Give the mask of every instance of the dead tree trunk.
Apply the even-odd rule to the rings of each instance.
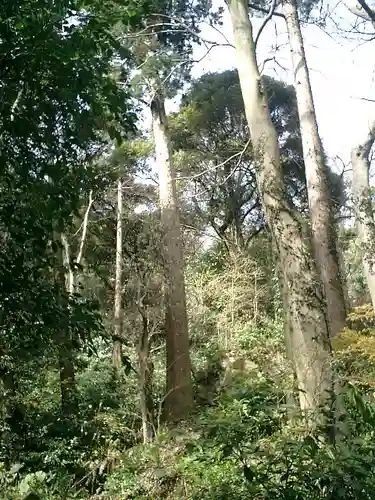
[[[294,363],[300,394],[300,405],[302,410],[315,410],[322,407],[331,407],[334,383],[331,362],[331,353],[326,313],[322,290],[309,242],[303,236],[301,224],[296,214],[288,204],[281,171],[280,154],[276,132],[271,120],[266,94],[260,76],[256,60],[252,29],[246,0],[227,0],[232,23],[237,59],[237,64],[247,119],[252,140],[256,164],[257,184],[269,226],[287,285],[291,327],[290,332]]]
[[[123,209],[122,186],[122,179],[119,177],[117,185],[117,218],[116,241],[115,277],[114,309],[114,330],[112,354],[112,364],[116,378],[120,377],[122,365],[122,344],[121,340],[122,334],[122,256],[122,225]]]
[[[365,141],[353,149],[351,153],[351,157],[353,172],[353,193],[356,221],[357,231],[362,251],[362,258],[363,266],[368,285],[373,307],[375,311],[375,225],[373,208],[370,190],[369,177],[370,162],[369,158],[372,147],[375,141],[375,120],[370,127],[369,133]]]
[[[56,336],[56,340],[58,353],[59,369],[62,412],[68,418],[77,411],[77,400],[75,376],[74,355],[73,345],[71,336],[70,321],[69,317],[70,313],[70,301],[74,292],[74,274],[71,265],[70,247],[66,236],[63,232],[61,235],[63,272],[61,272],[59,277],[61,284],[65,282],[66,295],[61,293],[61,307],[67,310],[67,315],[65,319],[59,326],[59,330]]]
[[[187,316],[183,257],[180,225],[175,176],[172,161],[172,155],[167,118],[165,110],[164,97],[161,92],[156,92],[151,105],[156,161],[159,173],[161,217],[161,223],[163,235],[163,247],[164,281],[166,305],[167,364],[167,377],[165,407],[167,417],[170,422],[185,418],[193,407],[193,393],[191,377],[191,367],[189,351],[188,322]]]
[[[319,135],[309,73],[298,14],[296,0],[283,0],[283,11],[285,16],[290,46],[302,141],[304,162],[306,175],[308,199],[312,226],[312,239],[317,266],[324,286],[327,303],[328,319],[331,336],[335,335],[341,331],[345,324],[346,316],[345,302],[336,244],[336,235],[324,156],[323,149]]]

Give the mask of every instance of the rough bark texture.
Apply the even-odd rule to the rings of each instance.
[[[370,164],[369,157],[371,149],[375,141],[375,120],[370,127],[369,135],[364,142],[352,150],[351,155],[353,174],[353,196],[354,200],[357,231],[363,254],[362,258],[364,270],[368,285],[374,310],[375,310],[375,227],[373,208],[370,191],[369,176],[369,172]]]
[[[329,335],[324,301],[322,299],[321,285],[319,281],[309,242],[304,240],[301,224],[286,201],[285,191],[280,166],[280,155],[276,132],[271,120],[265,92],[262,85],[256,60],[252,29],[246,0],[227,0],[232,22],[238,69],[248,123],[253,144],[257,170],[257,183],[267,219],[277,251],[288,289],[291,327],[290,331],[293,356],[300,395],[300,405],[303,410],[312,410],[331,403],[333,384]]]
[[[117,188],[117,219],[116,242],[115,278],[114,310],[114,330],[112,356],[112,363],[115,375],[118,379],[120,375],[122,366],[122,345],[121,341],[122,333],[122,225],[123,209],[122,186],[122,181],[119,177]]]
[[[286,402],[288,415],[291,420],[296,417],[296,410],[298,407],[298,402],[296,397],[298,385],[294,368],[295,364],[293,348],[291,341],[292,341],[292,337],[290,333],[292,327],[291,318],[290,301],[288,295],[288,290],[287,279],[283,274],[282,270],[279,270],[279,280],[283,304],[284,322],[284,338],[286,351],[286,355],[292,374],[293,379],[290,389],[286,394]]]
[[[193,394],[191,378],[191,366],[189,352],[188,323],[187,316],[181,235],[175,180],[167,119],[165,109],[164,98],[160,93],[156,93],[151,105],[156,161],[159,174],[161,217],[161,222],[163,234],[163,252],[165,283],[167,350],[167,392],[165,402],[166,415],[169,421],[182,419],[188,414],[193,405]]]
[[[294,79],[302,140],[303,152],[307,184],[308,199],[312,226],[312,238],[315,257],[324,287],[327,302],[328,318],[331,337],[340,332],[345,325],[346,313],[344,295],[339,266],[339,260],[336,247],[336,235],[333,217],[332,207],[327,179],[324,155],[319,134],[309,75],[298,14],[296,0],[283,0],[283,7],[288,33],[294,75]]]

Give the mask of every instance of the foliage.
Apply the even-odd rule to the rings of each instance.
[[[140,21],[139,12],[131,2],[125,4],[110,0],[103,2],[91,1],[25,2],[3,2],[0,10],[1,26],[0,46],[2,83],[1,87],[0,184],[0,280],[1,284],[0,315],[1,459],[7,465],[21,456],[27,465],[27,473],[33,474],[38,472],[48,450],[64,461],[71,462],[77,458],[69,444],[77,428],[78,414],[63,426],[58,388],[57,370],[68,358],[72,375],[80,363],[79,351],[93,349],[93,338],[102,333],[102,326],[96,300],[78,293],[71,296],[67,293],[64,275],[67,271],[62,260],[61,234],[73,229],[74,223],[81,218],[82,201],[90,190],[101,189],[107,180],[96,164],[97,157],[109,147],[109,138],[117,138],[134,130],[135,118],[128,87],[117,85],[111,74],[113,59],[127,56],[111,31],[114,23],[135,24]],[[46,379],[53,380],[55,386],[50,395],[43,386]],[[38,409],[40,399],[47,405]],[[31,392],[37,398],[32,403]]]
[[[332,342],[333,347],[337,354],[338,365],[344,372],[349,380],[360,385],[368,390],[372,390],[375,383],[375,345],[374,312],[371,305],[367,304],[366,305],[357,307],[348,315],[347,323],[348,325]]]
[[[367,334],[369,335],[374,334],[375,322],[375,314],[373,308],[371,304],[364,304],[366,305],[359,306],[353,309],[349,314],[347,318],[347,323],[349,328],[353,330],[361,332],[363,334]]]
[[[181,177],[180,192],[184,218],[192,225],[204,230],[208,227],[224,244],[229,251],[246,251],[250,242],[265,226],[264,216],[256,186],[256,182],[252,151],[237,72],[232,69],[221,73],[205,74],[193,82],[188,91],[183,96],[179,112],[171,116],[170,123],[175,163]],[[281,151],[282,168],[290,202],[302,212],[306,213],[307,203],[306,183],[295,93],[294,88],[265,75],[264,82],[267,91],[271,116],[277,132]],[[340,205],[343,188],[340,177],[329,170],[330,189],[336,204]]]
[[[310,500],[337,499],[373,499],[374,482],[372,432],[370,426],[365,436],[331,446],[322,442],[305,428],[303,421],[295,420],[293,425],[286,423],[286,413],[282,395],[271,381],[260,374],[244,384],[242,379],[228,393],[224,393],[212,406],[202,411],[196,421],[177,431],[162,433],[155,444],[147,447],[139,446],[125,453],[120,465],[107,481],[103,498],[110,494],[113,498],[160,499],[202,499],[253,498],[259,500],[283,499],[292,500],[306,498]],[[363,413],[353,405],[351,418],[361,420]]]
[[[183,237],[188,264],[186,274],[196,411],[179,429],[163,427],[165,344],[161,244],[156,186],[149,182],[152,145],[142,134],[134,135],[137,115],[128,75],[138,65],[143,84],[156,77],[163,81],[169,75],[166,95],[174,95],[189,76],[193,44],[199,41],[200,20],[217,21],[221,11],[213,13],[210,2],[62,0],[57,2],[2,1],[0,11],[0,129],[0,497],[8,500],[201,499],[363,499],[374,498],[373,447],[375,416],[372,389],[375,373],[374,317],[368,305],[357,309],[348,316],[348,328],[334,340],[338,369],[352,383],[346,395],[351,436],[334,446],[323,443],[307,428],[301,416],[291,415],[290,394],[294,395],[293,376],[285,356],[280,293],[269,235],[264,229],[263,215],[255,187],[251,146],[219,168],[209,169],[245,148],[248,134],[237,76],[233,71],[207,75],[194,82],[183,98],[180,111],[171,118],[176,163],[182,176],[196,176],[192,184],[181,178]],[[283,166],[290,196],[302,212],[306,209],[305,184],[294,92],[291,87],[265,77],[272,114],[282,148]],[[124,369],[116,382],[110,365],[116,225],[115,180],[121,175],[124,192],[123,249],[123,329]],[[149,335],[155,441],[142,446],[142,421],[140,407],[140,339],[146,328]],[[64,364],[69,359],[75,406],[69,415],[63,412]],[[208,249],[201,248],[201,233],[210,226],[220,234],[218,243],[209,236]],[[74,294],[68,293],[65,278],[71,269],[78,284]],[[69,264],[63,262],[62,234],[69,245]],[[87,233],[82,241],[89,192],[94,200],[88,212]],[[340,193],[340,182],[332,175],[332,194]],[[80,264],[75,260],[82,243],[84,252]],[[203,199],[197,195],[202,187],[206,190]]]

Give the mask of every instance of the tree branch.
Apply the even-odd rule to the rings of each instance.
[[[370,125],[367,137],[366,137],[365,141],[364,141],[356,147],[354,149],[355,153],[357,156],[367,158],[369,155],[372,147],[375,141],[375,119]]]
[[[234,154],[222,162],[206,169],[202,172],[198,172],[200,173],[190,176],[177,177],[176,180],[192,180],[198,178],[223,166],[235,158],[240,157],[235,167],[235,169],[236,169],[241,161],[243,156],[247,149],[251,141],[251,139],[249,139],[242,150],[241,151]]]
[[[375,22],[375,11],[371,9],[365,0],[357,0],[358,2],[369,17],[374,24]]]
[[[272,2],[268,13],[264,19],[255,38],[254,44],[255,48],[256,49],[258,41],[263,30],[271,19],[274,13],[276,6],[276,4],[277,0],[272,0]]]
[[[249,8],[268,15],[269,13],[269,11],[257,5],[250,3],[248,4]],[[276,11],[274,11],[273,14],[274,16],[283,18],[284,20],[285,18],[284,14]]]
[[[14,120],[14,115],[22,96],[24,89],[24,85],[22,81],[21,82],[21,86],[18,92],[15,100],[11,108],[10,119],[11,122],[15,121]]]
[[[79,250],[77,255],[76,262],[78,264],[80,264],[82,258],[84,245],[85,243],[87,232],[87,228],[89,215],[93,201],[92,190],[90,190],[89,196],[89,200],[87,208],[84,217],[82,225],[82,233]]]

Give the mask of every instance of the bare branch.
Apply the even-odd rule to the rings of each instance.
[[[375,103],[375,99],[366,98],[366,97],[355,96],[351,96],[352,99],[362,100],[365,101]]]
[[[233,47],[233,43],[232,45],[227,39],[225,43],[218,43],[214,41],[205,38],[201,36],[198,32],[194,30],[184,23],[181,19],[171,16],[163,14],[158,14],[154,13],[150,15],[162,17],[168,19],[174,22],[170,22],[160,23],[164,26],[170,26],[175,27],[177,24],[184,28],[187,32],[203,42],[211,45],[224,46],[229,46]]]
[[[366,2],[365,0],[357,0],[358,2],[366,13],[373,23],[375,23],[375,11],[372,10]]]
[[[275,10],[276,6],[276,1],[278,0],[272,0],[272,2],[268,13],[264,19],[255,38],[254,43],[255,48],[256,48],[261,34],[264,29],[270,20],[271,20]]]
[[[223,166],[235,158],[240,157],[238,164],[241,160],[249,145],[251,141],[250,137],[241,151],[234,154],[222,162],[216,165],[212,166],[201,172],[192,176],[187,176],[177,177],[176,180],[192,180],[198,178]],[[236,168],[239,167],[237,163]]]
[[[249,2],[248,6],[252,9],[265,14],[269,14],[269,11],[257,5],[250,3]],[[276,11],[274,11],[273,14],[275,16],[285,19],[285,18],[284,14]]]
[[[89,215],[93,201],[93,194],[91,189],[89,195],[89,200],[87,208],[84,217],[82,225],[82,233],[80,245],[78,255],[77,253],[76,264],[80,264],[82,258],[84,245],[85,243],[87,232],[87,228]]]
[[[204,23],[207,24],[219,34],[222,36],[228,46],[232,46],[233,48],[233,43],[232,45],[226,36],[218,27],[211,23]]]
[[[11,122],[15,121],[14,120],[14,115],[22,96],[24,88],[24,86],[23,82],[21,82],[21,86],[17,94],[17,96],[11,108],[10,119]]]

